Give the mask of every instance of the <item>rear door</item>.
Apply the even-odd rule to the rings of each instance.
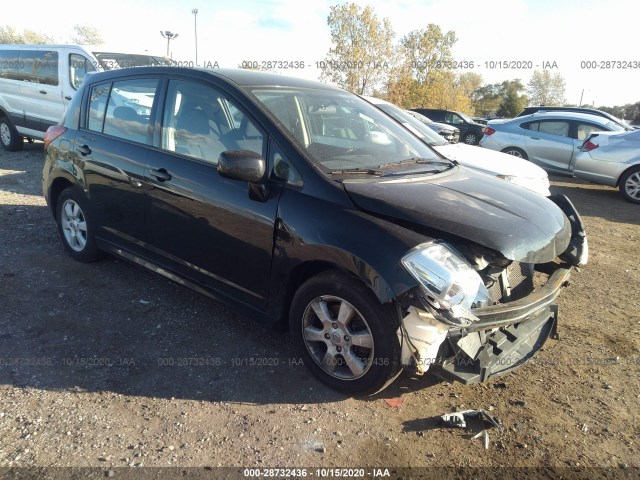
[[[83,118],[80,130],[76,136],[74,150],[75,157],[84,164],[83,170],[90,200],[99,228],[97,235],[101,240],[141,255],[145,254],[145,232],[143,187],[144,167],[153,136],[153,112],[158,100],[159,77],[133,77],[132,78],[92,85],[87,91]],[[142,106],[132,98],[146,97],[148,105]]]
[[[223,90],[224,86],[193,79],[173,78],[168,83],[162,121],[161,135],[156,148],[148,155],[145,173],[146,192],[146,221],[150,254],[154,261],[202,285],[247,304],[257,307],[266,307],[279,189],[272,188],[269,197],[261,200],[252,195],[248,183],[224,178],[217,173],[218,157],[225,150],[251,150],[267,158],[268,135],[241,103]]]
[[[571,129],[571,122],[567,120],[557,119],[550,120],[541,120],[524,124],[522,126],[525,130],[525,138],[526,148],[530,160],[546,169],[561,171],[568,171],[573,154],[574,148],[574,140],[570,137]]]

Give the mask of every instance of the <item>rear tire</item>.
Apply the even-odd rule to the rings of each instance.
[[[5,115],[0,118],[0,143],[6,151],[19,151],[23,149],[23,138],[17,131],[11,122]]]
[[[527,155],[524,151],[519,148],[515,147],[510,147],[503,149],[502,152],[525,160],[529,160]]]
[[[640,204],[640,167],[635,167],[624,172],[619,181],[619,188],[622,195],[626,200],[633,203]]]
[[[398,326],[394,312],[389,306],[381,304],[375,295],[359,280],[337,271],[331,270],[311,278],[298,289],[292,301],[289,321],[292,337],[307,367],[321,381],[332,388],[348,395],[364,395],[376,393],[387,387],[402,372],[400,343],[396,333]]]
[[[68,253],[76,260],[87,263],[97,260],[104,255],[97,247],[95,240],[95,225],[89,203],[83,190],[77,185],[64,190],[58,198],[56,208],[56,217],[58,224],[58,229],[64,246]]]

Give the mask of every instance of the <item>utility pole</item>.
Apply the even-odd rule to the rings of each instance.
[[[170,58],[170,41],[173,40],[179,36],[179,34],[171,32],[172,31],[160,31],[162,37],[166,38],[167,40],[167,47],[166,56]]]
[[[198,9],[194,9],[193,8],[192,13],[194,16],[194,25],[195,45],[195,65],[198,66],[198,47],[197,26],[197,19]]]

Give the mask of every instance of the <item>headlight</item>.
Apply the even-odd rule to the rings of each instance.
[[[489,300],[489,294],[479,275],[466,261],[447,245],[440,243],[424,243],[413,249],[402,258],[401,262],[406,269],[420,284],[424,288],[427,300],[434,308],[439,309],[451,310],[454,316],[468,319],[474,317],[469,311],[474,303],[483,303]]]

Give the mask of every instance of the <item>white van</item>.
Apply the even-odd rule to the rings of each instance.
[[[91,51],[86,47],[74,45],[18,45],[6,44],[0,46],[0,142],[6,151],[16,151],[22,148],[24,138],[35,139],[43,139],[48,127],[58,123],[77,89],[88,72],[138,66],[169,65],[173,62],[168,58],[142,54],[134,54],[99,51]]]

